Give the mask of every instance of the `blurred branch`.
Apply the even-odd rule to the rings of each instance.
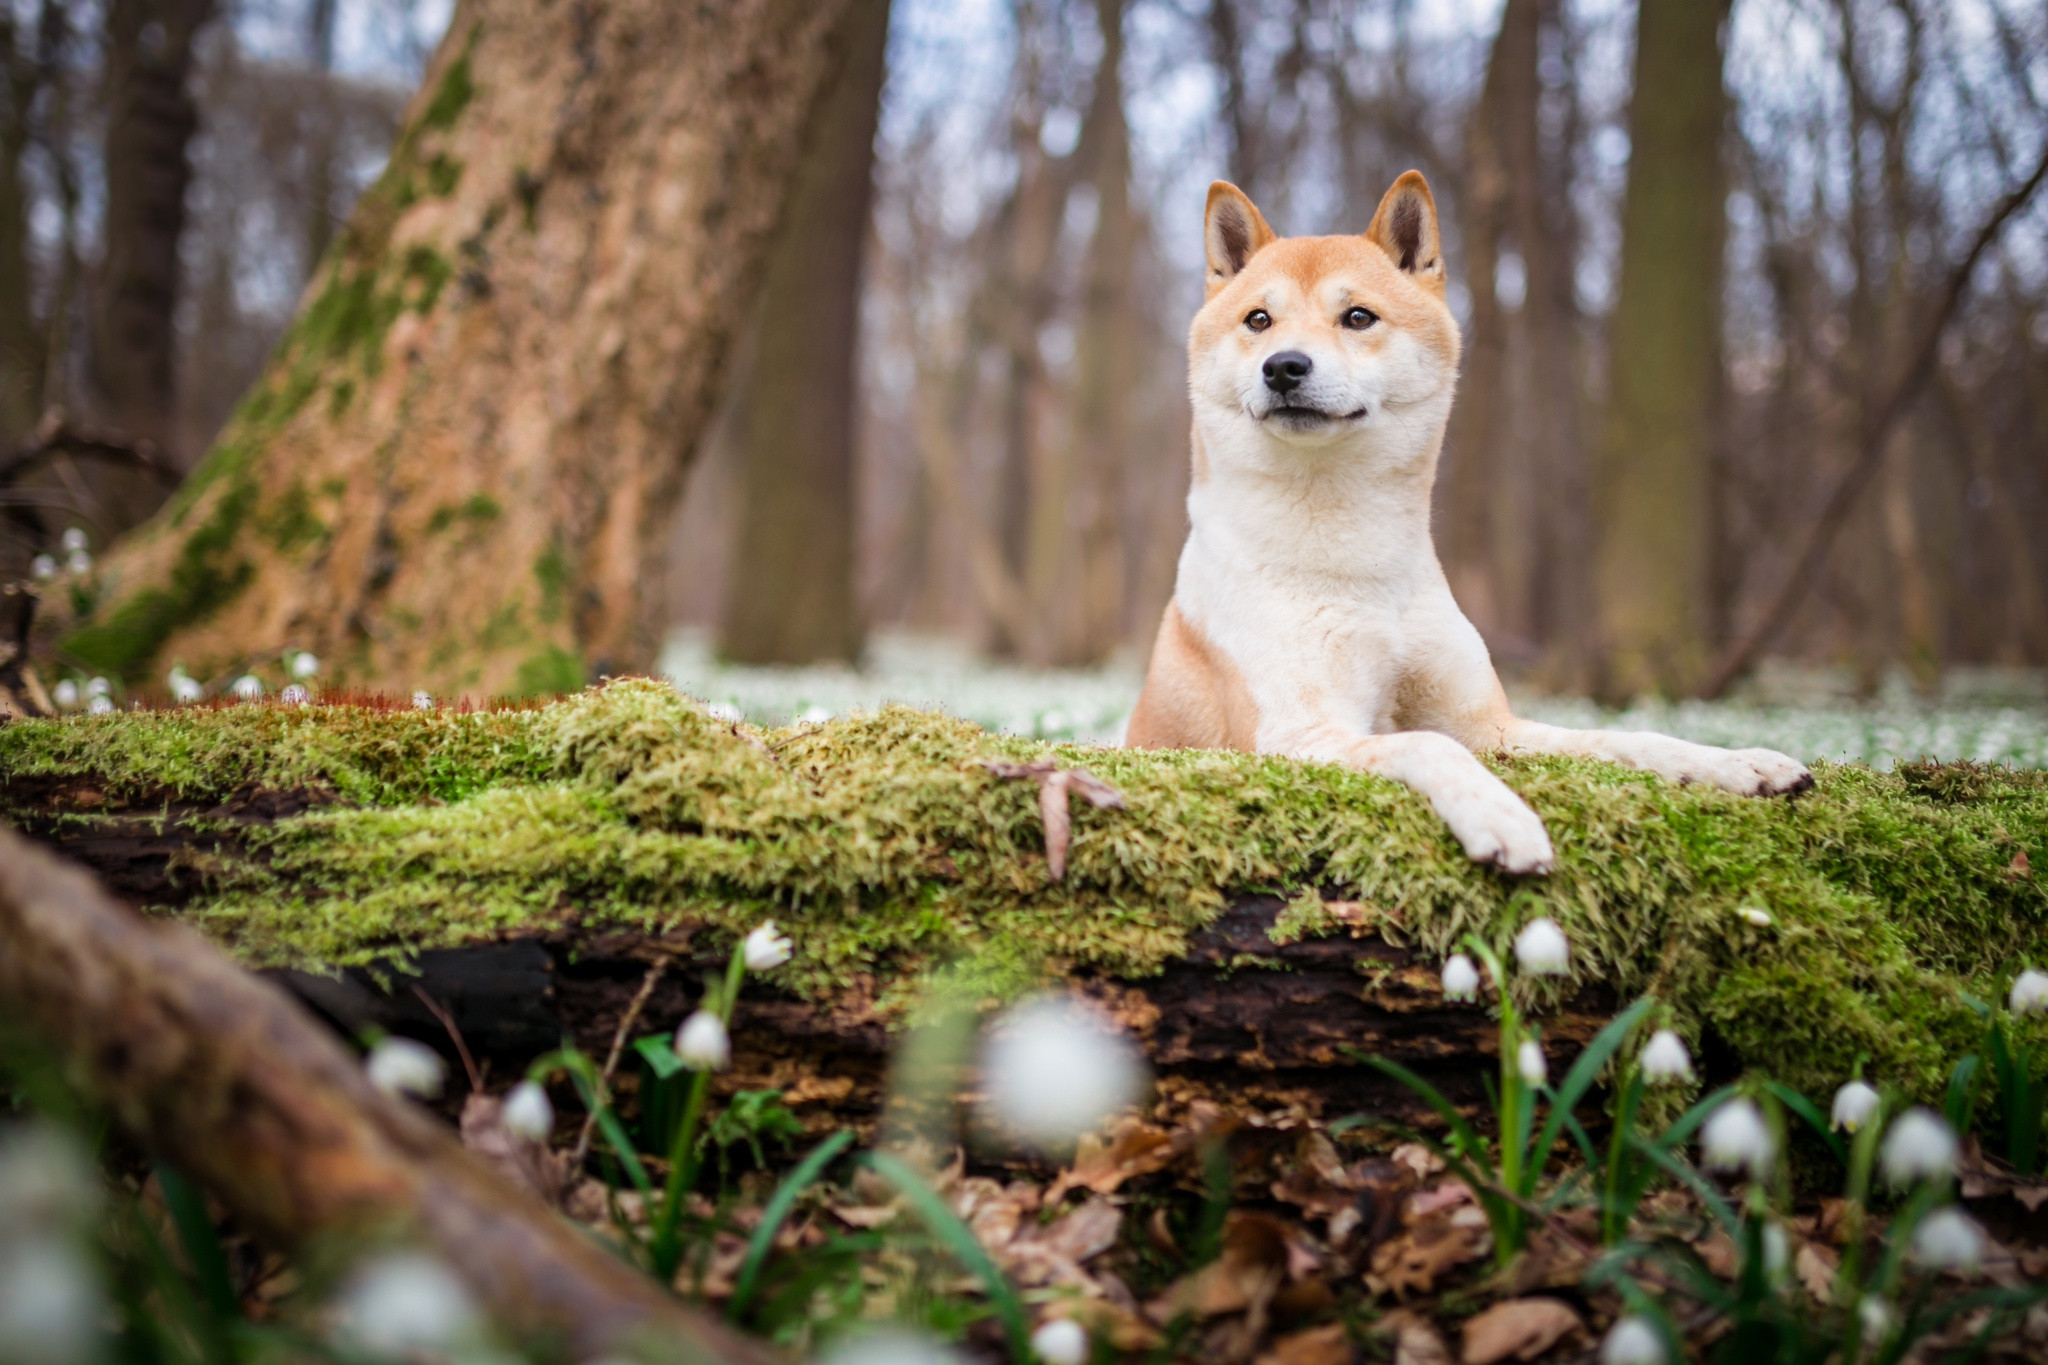
[[[1999,237],[2008,221],[2029,203],[2048,175],[2048,145],[2044,147],[2030,176],[2001,200],[1975,236],[1968,251],[1950,275],[1913,348],[1908,363],[1884,398],[1866,411],[1853,460],[1832,486],[1806,536],[1789,572],[1750,631],[1735,641],[1715,664],[1699,694],[1707,700],[1719,698],[1756,663],[1801,604],[1858,497],[1881,466],[1893,430],[1926,385],[1934,369],[1940,339],[1959,306],[1978,263]]]
[[[181,481],[184,474],[167,461],[154,443],[146,439],[134,439],[116,431],[71,424],[62,412],[54,409],[47,413],[30,441],[9,454],[0,455],[0,488],[14,482],[40,463],[64,455],[97,457],[128,463],[173,485]]]
[[[377,1092],[341,1043],[277,987],[239,970],[201,937],[180,927],[145,920],[117,903],[87,875],[0,827],[0,1013],[26,1026],[64,1057],[70,1077],[136,1141],[204,1184],[246,1226],[276,1244],[294,1248],[331,1237],[411,1231],[452,1267],[499,1321],[590,1358],[636,1339],[660,1340],[693,1362],[763,1362],[777,1358],[667,1292],[466,1152],[450,1129],[420,1109]]]

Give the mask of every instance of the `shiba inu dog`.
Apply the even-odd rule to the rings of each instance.
[[[1423,176],[1410,170],[1394,182],[1363,235],[1280,239],[1245,194],[1223,181],[1210,186],[1205,215],[1207,295],[1190,329],[1189,376],[1193,414],[1190,530],[1126,740],[1131,746],[1228,748],[1342,763],[1402,781],[1426,797],[1471,858],[1519,875],[1551,870],[1553,846],[1538,816],[1473,753],[1564,753],[1608,759],[1664,776],[1758,796],[1798,791],[1813,781],[1803,764],[1771,749],[1724,750],[1650,733],[1570,730],[1514,716],[1480,636],[1455,603],[1430,539],[1431,492],[1459,369],[1461,336],[1447,303],[1436,206]]]

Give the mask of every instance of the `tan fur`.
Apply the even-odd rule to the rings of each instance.
[[[1348,764],[1404,782],[1427,797],[1472,858],[1518,873],[1548,871],[1554,855],[1540,820],[1472,751],[1571,753],[1610,759],[1664,775],[1759,795],[1800,789],[1812,780],[1799,762],[1765,749],[1726,751],[1653,734],[1567,730],[1514,717],[1479,636],[1456,605],[1430,542],[1430,495],[1460,359],[1460,333],[1445,300],[1445,273],[1434,200],[1420,174],[1407,172],[1387,192],[1364,235],[1280,239],[1241,191],[1220,182],[1210,188],[1205,216],[1206,300],[1190,326],[1191,467],[1188,539],[1127,738],[1133,746],[1231,748]]]

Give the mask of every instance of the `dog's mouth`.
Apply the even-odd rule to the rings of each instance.
[[[1367,416],[1369,409],[1363,406],[1353,411],[1342,413],[1335,413],[1311,406],[1292,404],[1280,404],[1266,410],[1260,417],[1261,421],[1276,420],[1295,428],[1307,428],[1330,423],[1361,421]]]

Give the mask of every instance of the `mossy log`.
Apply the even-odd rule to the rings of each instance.
[[[658,1340],[691,1361],[760,1362],[776,1358],[697,1309],[681,1303],[466,1151],[452,1132],[419,1109],[377,1093],[352,1055],[280,991],[239,971],[206,941],[176,925],[147,923],[113,901],[87,877],[0,828],[0,1016],[60,1058],[67,1077],[149,1151],[199,1180],[253,1231],[285,1249],[406,1235],[422,1239],[460,1273],[494,1318],[536,1339],[565,1344],[581,1359],[639,1340]]]
[[[1968,995],[1989,999],[2018,962],[2048,957],[2048,897],[2029,869],[2048,849],[2048,774],[1966,766],[1816,767],[1817,788],[1795,801],[1753,801],[1582,760],[1511,760],[1493,766],[1544,815],[1560,853],[1553,876],[1517,882],[1468,863],[1424,803],[1401,786],[1348,770],[1238,754],[1048,747],[902,707],[781,731],[724,722],[660,682],[623,681],[534,708],[417,711],[372,704],[252,705],[19,722],[0,729],[0,814],[92,866],[140,907],[196,926],[249,966],[295,973],[299,990],[346,1027],[372,1020],[438,1036],[413,986],[449,1004],[475,1040],[517,1062],[569,1032],[601,1051],[653,960],[671,961],[639,1027],[674,1025],[739,933],[772,916],[796,938],[797,958],[749,987],[739,1014],[737,1084],[774,1083],[843,1109],[873,1096],[894,1037],[937,976],[993,1002],[1053,981],[1079,982],[1133,1026],[1168,1079],[1337,1113],[1391,1103],[1355,1054],[1382,1052],[1439,1074],[1470,1095],[1493,1050],[1488,1011],[1440,1001],[1435,966],[1468,931],[1500,944],[1533,914],[1553,915],[1573,939],[1571,976],[1513,986],[1563,1055],[1625,1000],[1653,992],[1717,1081],[1754,1068],[1820,1095],[1866,1055],[1868,1074],[1930,1096],[1977,1033]],[[1122,808],[1075,803],[1064,879],[1049,876],[1037,788],[990,771],[1043,758],[1090,772],[1122,792]]]

